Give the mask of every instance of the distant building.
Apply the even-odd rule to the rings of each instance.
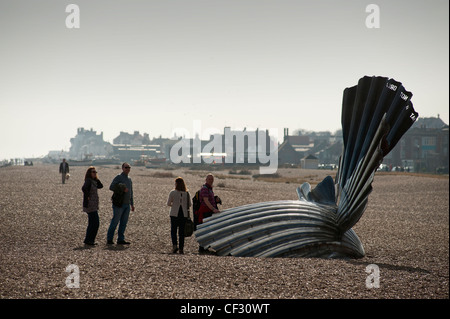
[[[341,136],[340,138],[336,139],[336,141],[331,144],[326,146],[322,149],[319,151],[315,153],[318,158],[320,163],[325,164],[331,164],[338,165],[339,163],[339,159],[342,154],[343,148],[343,141]]]
[[[300,162],[301,156],[287,140],[286,140],[279,146],[278,151],[278,163],[281,164],[300,164]]]
[[[150,143],[149,134],[145,132],[142,136],[139,132],[140,131],[134,131],[134,133],[130,134],[126,132],[121,131],[119,135],[114,139],[113,140],[113,144],[116,145],[120,144],[125,145],[148,145],[152,143]]]
[[[439,115],[439,113],[437,117],[427,117],[421,118],[420,116],[414,124],[413,124],[412,128],[421,128],[436,129],[440,129],[448,125],[440,119]]]
[[[69,152],[69,159],[76,160],[80,160],[93,159],[97,157],[110,157],[112,153],[112,148],[111,144],[103,140],[103,131],[99,134],[91,128],[90,130],[86,130],[83,128],[78,128],[76,137],[70,139],[71,146]]]
[[[148,133],[139,134],[139,131],[134,131],[133,134],[121,131],[119,135],[113,139],[113,155],[121,161],[133,163],[140,162],[142,163],[148,159],[157,158],[162,158],[166,157],[164,150],[164,144],[168,139],[160,137],[152,140],[150,140]]]
[[[310,138],[309,136],[286,136],[285,139],[293,148],[300,156],[304,156],[307,153],[314,147],[314,143]]]
[[[194,138],[182,140],[186,143],[188,149],[187,160],[189,163],[198,164],[213,162],[213,163],[236,164],[255,164],[260,165],[261,149],[264,144],[266,155],[273,149],[273,145],[277,146],[277,142],[269,134],[269,130],[261,131],[258,129],[251,131],[245,128],[242,130],[233,130],[229,127],[225,127],[223,134],[217,133],[210,136],[209,140],[201,140],[198,135]],[[170,152],[175,145],[179,146],[180,139],[171,140],[164,143],[164,150],[166,154],[170,154]],[[261,135],[265,138],[260,139]]]
[[[419,118],[409,130],[405,134],[391,152],[385,158],[383,163],[391,167],[400,167],[409,171],[422,172],[448,172],[449,162],[449,148],[448,144],[449,138],[449,126],[442,121],[439,117],[435,118]]]
[[[122,162],[129,162],[132,164],[136,161],[140,161],[144,159],[160,157],[160,145],[154,145],[150,144],[146,145],[137,145],[117,144],[113,144],[113,151],[114,157],[119,159]]]
[[[319,164],[319,162],[318,158],[313,155],[310,154],[301,159],[301,168],[306,169],[317,169]]]
[[[300,164],[300,160],[308,154],[309,154],[314,147],[314,141],[310,139],[310,137],[306,135],[299,135],[289,136],[289,129],[285,128],[284,131],[284,136],[283,143],[279,146],[278,151],[278,164]]]

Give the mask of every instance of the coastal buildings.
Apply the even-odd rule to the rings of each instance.
[[[334,135],[329,132],[311,132],[307,134],[302,133],[302,135],[289,135],[289,130],[285,127],[283,141],[278,149],[278,158],[279,164],[289,164],[300,165],[303,169],[306,165],[309,168],[315,167],[316,169],[318,164],[330,164],[337,165],[343,148],[341,130],[337,131]]]
[[[439,117],[419,118],[409,130],[405,134],[391,152],[385,158],[383,162],[391,168],[405,169],[409,171],[421,172],[448,173],[449,165],[449,126],[441,120]]]
[[[81,161],[86,160],[91,160],[95,158],[101,158],[110,157],[112,153],[112,148],[111,144],[103,140],[103,131],[99,134],[91,128],[90,130],[86,130],[83,128],[77,128],[77,135],[73,138],[70,139],[71,146],[69,152],[69,159]]]
[[[258,130],[234,130],[229,127],[224,127],[223,133],[210,134],[209,139],[201,140],[198,135],[193,138],[183,140],[185,148],[181,149],[180,145],[181,137],[165,138],[161,136],[151,139],[148,133],[141,134],[138,130],[131,133],[121,131],[112,144],[103,140],[103,132],[98,133],[92,129],[78,128],[76,136],[70,139],[71,146],[69,152],[61,151],[50,151],[45,160],[52,162],[58,162],[64,157],[72,161],[97,161],[113,159],[117,162],[126,161],[136,163],[154,160],[158,163],[178,163],[171,160],[171,150],[177,150],[174,154],[185,152],[186,157],[181,163],[189,165],[193,164],[224,163],[237,163],[247,165],[260,164],[259,159],[263,148],[267,155],[272,144],[277,149],[278,165],[293,165],[303,168],[331,167],[336,168],[343,148],[342,133],[340,129],[334,133],[326,132],[312,132],[298,131],[297,135],[290,135],[288,129],[284,129],[283,141],[279,144],[269,135],[268,131]],[[449,126],[438,117],[419,118],[401,139],[391,152],[384,159],[383,164],[390,170],[403,170],[415,172],[448,173],[449,163]]]
[[[449,126],[439,116],[435,117],[429,117],[419,118],[400,140],[390,153],[384,158],[383,163],[389,170],[396,170],[414,172],[443,173],[448,173],[449,169]],[[311,132],[306,134],[302,131],[302,135],[289,135],[288,129],[284,129],[284,139],[278,150],[279,164],[294,164],[303,167],[306,165],[306,158],[311,155],[317,158],[321,166],[332,166],[337,165],[343,148],[342,133],[340,130],[333,134],[325,132]]]
[[[161,153],[161,145],[155,143],[150,140],[148,132],[142,134],[138,131],[134,131],[133,134],[121,131],[119,135],[113,139],[113,156],[119,159],[123,162],[128,162],[133,163],[144,164],[146,159],[160,157],[164,157],[164,154]]]

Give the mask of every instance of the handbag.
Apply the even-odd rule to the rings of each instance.
[[[184,233],[185,237],[191,237],[194,231],[194,224],[190,217],[189,216],[186,220],[184,229]]]

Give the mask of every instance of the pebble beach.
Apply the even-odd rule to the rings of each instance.
[[[131,245],[106,245],[106,232],[112,216],[110,182],[121,170],[118,165],[97,166],[98,176],[106,188],[99,190],[100,204],[100,225],[96,246],[84,246],[83,241],[87,224],[87,216],[82,211],[82,195],[81,188],[87,167],[70,166],[70,179],[62,185],[57,165],[39,163],[32,167],[14,166],[0,168],[0,212],[2,220],[0,224],[0,299],[135,298],[156,299],[279,298],[283,299],[338,298],[449,299],[449,176],[376,173],[367,209],[360,220],[353,228],[363,243],[366,255],[363,259],[352,259],[219,257],[212,254],[199,255],[195,235],[186,239],[184,255],[171,253],[169,207],[165,204],[177,176],[183,177],[192,195],[203,184],[207,171],[180,168],[165,170],[133,166],[129,175],[133,181],[136,211],[131,213],[125,235]],[[229,170],[215,171],[214,192],[222,198],[224,209],[246,204],[272,200],[297,199],[296,188],[300,182],[309,182],[314,186],[327,175],[334,177],[336,171],[310,170],[283,168],[278,171],[282,179],[275,181],[255,179],[250,175],[229,174]],[[368,265],[376,265],[379,270],[379,288],[367,288]],[[70,273],[65,268],[74,264],[79,270],[79,288],[69,288],[65,282]]]

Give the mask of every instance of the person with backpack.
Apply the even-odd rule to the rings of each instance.
[[[113,239],[117,225],[119,225],[118,230],[118,239],[117,244],[122,245],[127,245],[131,243],[126,241],[124,235],[128,220],[130,211],[135,212],[134,202],[132,181],[129,175],[131,167],[127,162],[122,164],[122,173],[116,176],[110,185],[109,189],[114,192],[112,198],[113,214],[107,234],[107,244],[110,245],[114,244]]]
[[[167,205],[171,207],[170,211],[171,229],[171,236],[173,248],[172,252],[175,253],[179,251],[180,255],[184,253],[185,232],[185,228],[186,220],[189,215],[189,210],[191,203],[190,195],[187,189],[183,178],[179,177],[175,179],[175,188],[169,194]],[[177,242],[177,231],[178,235],[179,242]]]
[[[206,177],[205,183],[202,187],[198,192],[199,205],[198,209],[194,214],[194,223],[197,225],[202,224],[204,219],[208,217],[212,216],[213,213],[220,213],[220,212],[217,206],[217,202],[220,201],[218,197],[214,195],[213,189],[214,177],[210,172]],[[199,246],[199,254],[205,251],[204,247]]]

